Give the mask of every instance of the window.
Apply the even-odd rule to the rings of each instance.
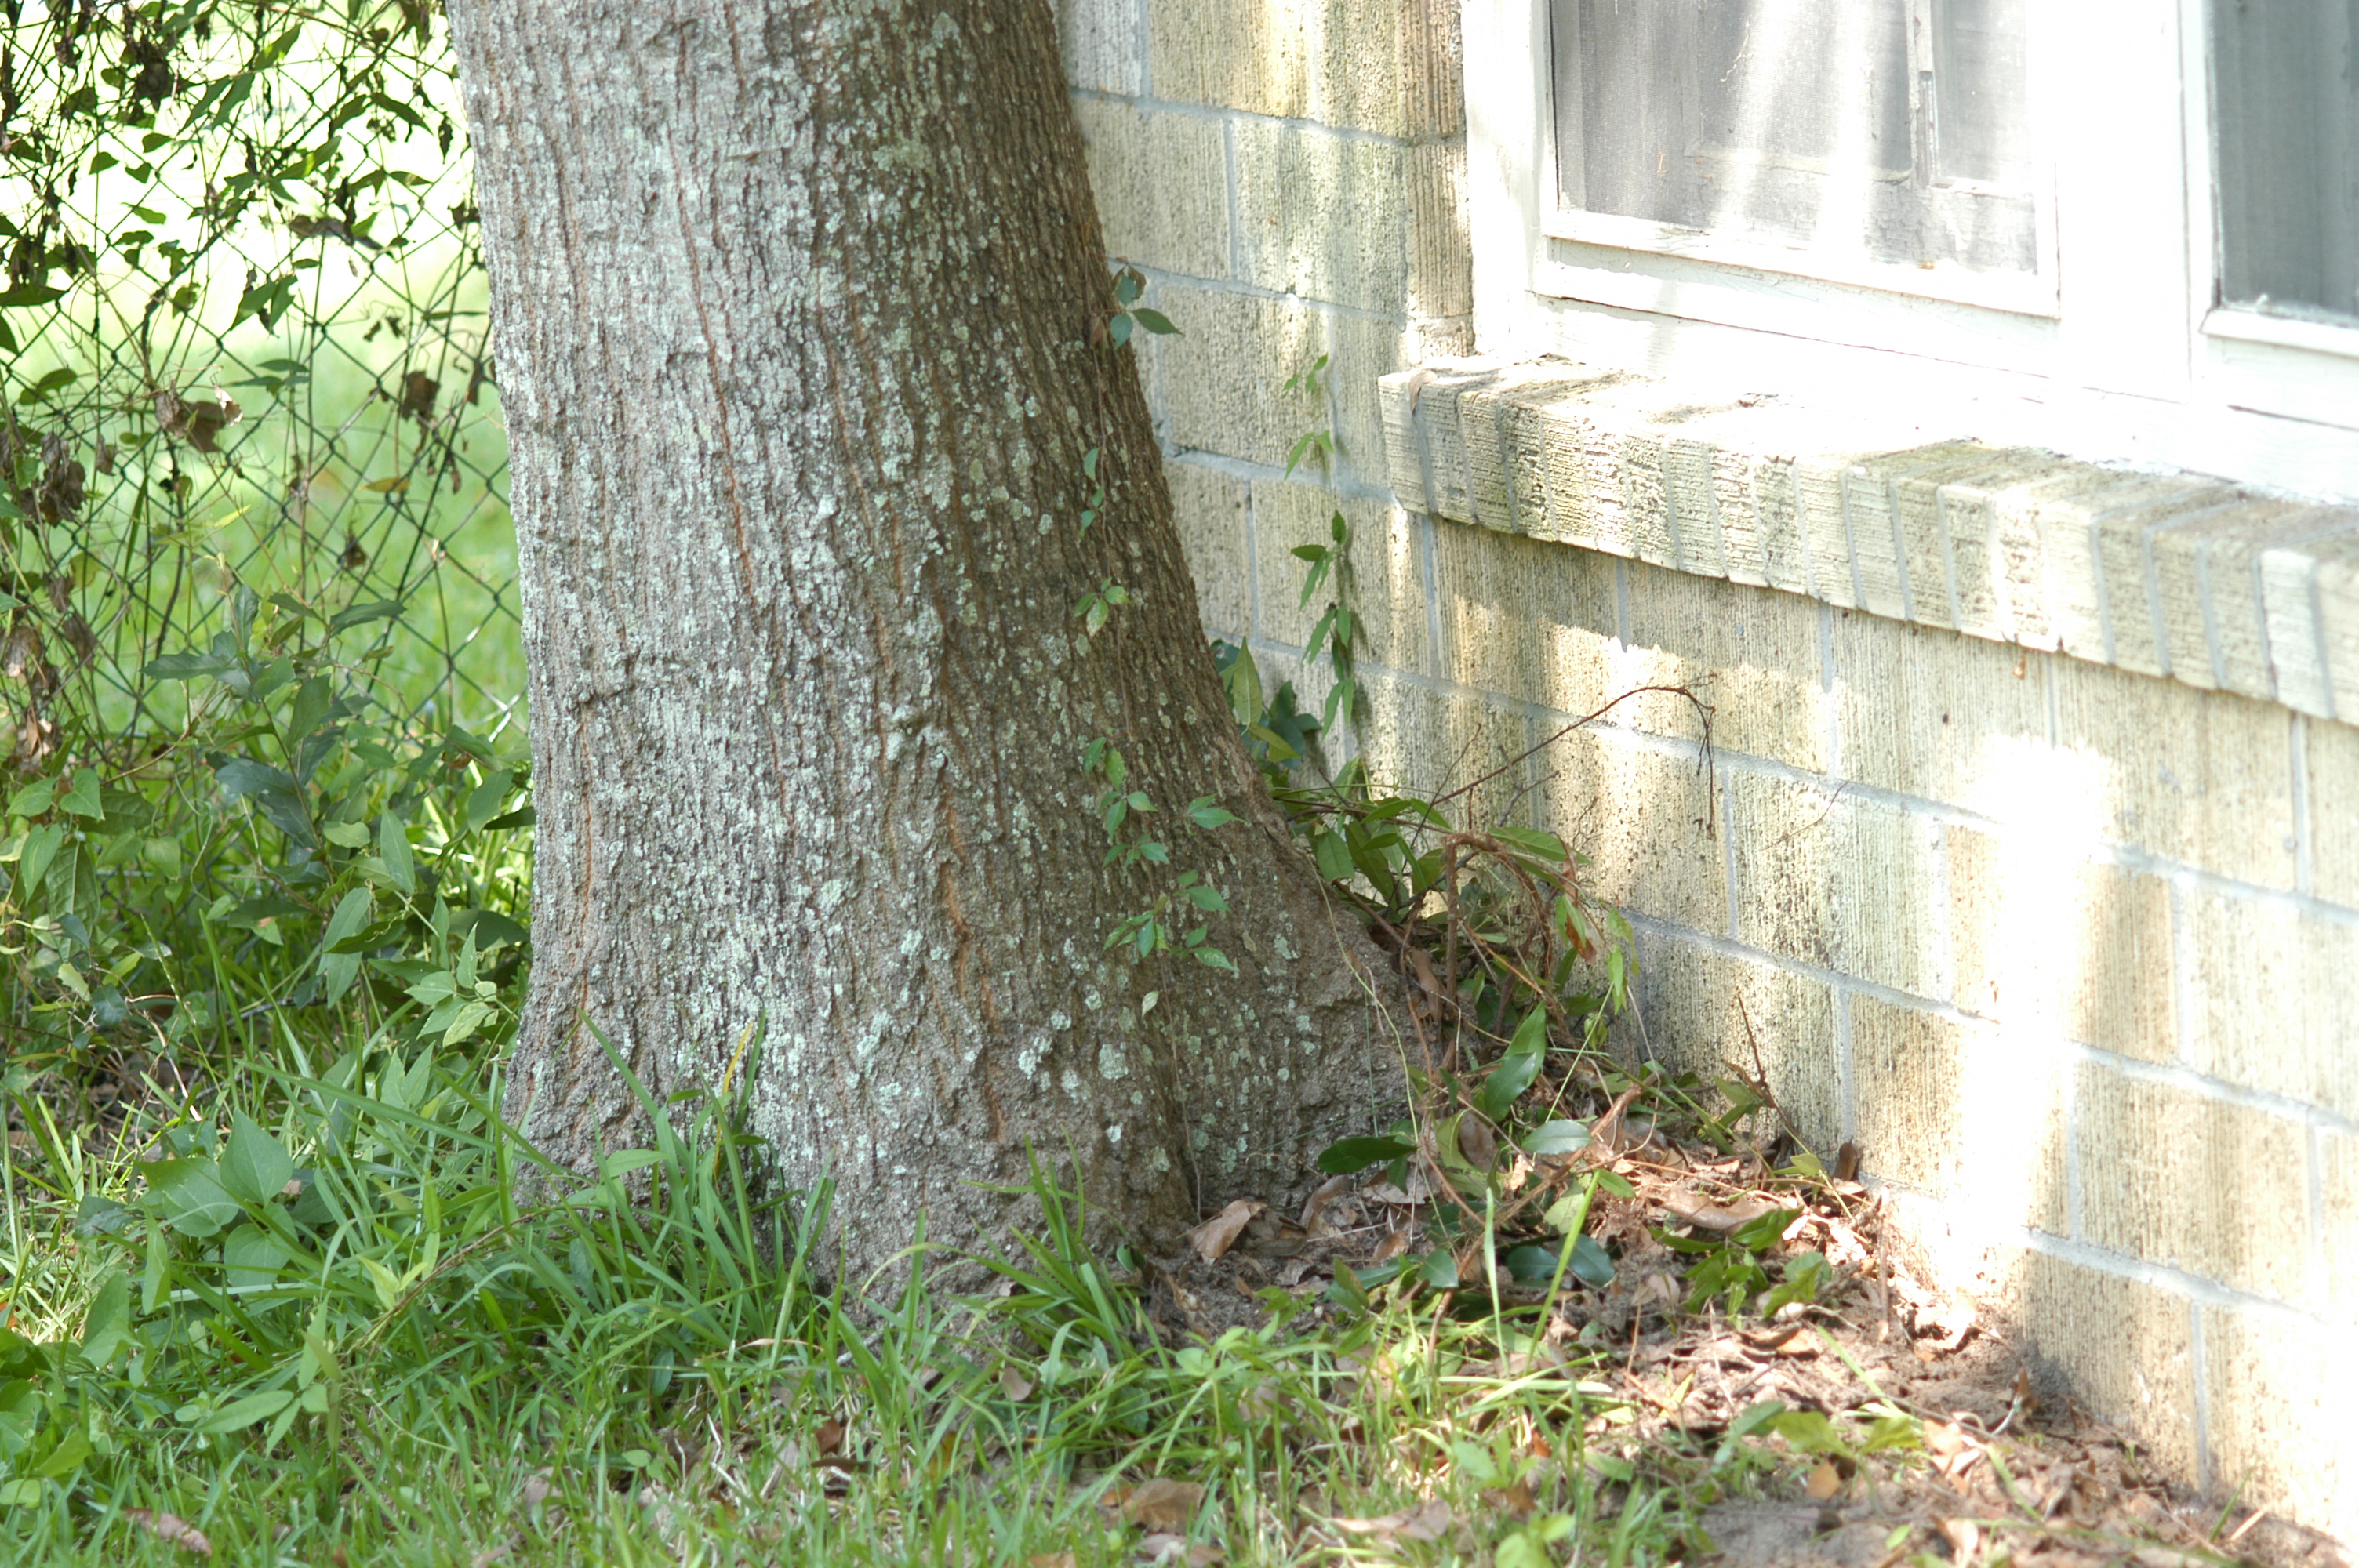
[[[2043,261],[2028,89],[2025,0],[1553,0],[1551,38],[1558,161],[1556,234],[1869,281],[1909,292],[1946,293],[2032,308],[2053,302],[2053,287],[1970,287],[1955,279],[2038,278]]]
[[[1513,357],[1549,351],[1636,368],[1722,370],[1758,387],[1948,399],[1991,438],[2051,446],[2081,457],[2162,463],[2293,490],[2359,498],[2359,0],[2115,0],[2100,6],[2033,0],[1462,0],[1478,348]]]
[[[2213,113],[2218,130],[2221,299],[2226,304],[2340,325],[2359,325],[2359,5],[2319,0],[2215,0],[2212,28]]]

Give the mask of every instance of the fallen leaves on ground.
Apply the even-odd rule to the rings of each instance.
[[[1205,1263],[1217,1262],[1224,1256],[1251,1220],[1267,1206],[1256,1201],[1239,1198],[1189,1233],[1188,1239],[1190,1247]]]
[[[1124,1520],[1152,1532],[1184,1531],[1201,1502],[1205,1489],[1197,1484],[1156,1477],[1131,1487],[1112,1488],[1106,1495],[1106,1501]]]
[[[125,1509],[125,1517],[162,1540],[197,1555],[208,1557],[212,1556],[212,1547],[208,1538],[195,1528],[169,1512],[134,1508]]]
[[[1441,1499],[1434,1498],[1394,1513],[1373,1518],[1335,1517],[1324,1522],[1346,1535],[1370,1538],[1382,1546],[1403,1541],[1430,1543],[1442,1540],[1450,1530],[1454,1516],[1449,1505]]]

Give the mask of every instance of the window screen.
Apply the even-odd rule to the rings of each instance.
[[[1842,258],[1995,272],[2037,272],[2038,248],[2027,96],[2025,0],[1553,0],[1551,14],[1561,209],[1615,215]]]
[[[2223,295],[2224,301],[2347,321],[2359,317],[2359,0],[2213,0],[2213,60]]]

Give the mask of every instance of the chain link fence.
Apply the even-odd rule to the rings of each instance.
[[[27,840],[28,793],[90,770],[107,791],[164,790],[190,748],[213,743],[222,692],[178,672],[191,658],[267,655],[299,626],[332,648],[335,701],[373,711],[421,744],[473,743],[483,760],[521,752],[523,669],[505,462],[470,177],[442,27],[423,0],[373,4],[6,4],[0,49],[0,240],[7,257],[0,318],[0,741],[16,849]],[[8,952],[104,968],[102,908],[70,906],[44,928],[18,875]],[[27,1029],[44,997],[59,1001],[56,963],[30,962],[0,978],[0,1025]],[[195,904],[255,892],[256,867],[216,855],[182,892]],[[52,1022],[86,1041],[108,1026],[103,1007]]]

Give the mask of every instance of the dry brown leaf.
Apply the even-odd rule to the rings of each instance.
[[[1483,1497],[1492,1507],[1518,1519],[1527,1519],[1535,1509],[1536,1501],[1527,1481],[1519,1477],[1506,1487],[1484,1490]]]
[[[1440,1541],[1450,1529],[1453,1517],[1447,1503],[1436,1498],[1418,1506],[1378,1518],[1336,1518],[1327,1521],[1345,1533],[1374,1536],[1380,1541],[1404,1540],[1426,1542]]]
[[[1387,1233],[1371,1256],[1371,1263],[1381,1263],[1398,1256],[1406,1251],[1412,1237],[1413,1227],[1405,1226]]]
[[[1971,1297],[1961,1293],[1933,1310],[1919,1309],[1916,1314],[1915,1332],[1918,1338],[1931,1341],[1934,1350],[1941,1354],[1954,1354],[1974,1335],[1977,1325],[1976,1308]]]
[[[1030,1399],[1037,1385],[1012,1364],[1001,1368],[997,1380],[1002,1390],[1009,1400],[1019,1403]]]
[[[1144,1536],[1135,1549],[1136,1559],[1144,1563],[1182,1565],[1188,1568],[1210,1568],[1225,1561],[1224,1553],[1218,1548],[1208,1543],[1190,1543],[1184,1536],[1174,1532],[1159,1531]]]
[[[1946,1459],[1954,1455],[1966,1446],[1967,1440],[1962,1428],[1953,1423],[1934,1420],[1926,1420],[1923,1424],[1923,1439],[1926,1448],[1938,1457]]]
[[[1307,1233],[1319,1234],[1314,1228],[1322,1213],[1332,1202],[1349,1190],[1353,1179],[1348,1174],[1331,1177],[1315,1189],[1307,1201],[1299,1220],[1300,1225]]]
[[[1214,1262],[1223,1256],[1254,1217],[1267,1206],[1256,1200],[1237,1199],[1212,1218],[1187,1233],[1190,1245],[1206,1263]]]
[[[1119,1491],[1117,1506],[1123,1519],[1150,1531],[1183,1531],[1202,1500],[1204,1487],[1196,1484],[1156,1478]]]
[[[1812,1500],[1824,1503],[1834,1497],[1841,1487],[1842,1476],[1836,1466],[1831,1461],[1821,1461],[1810,1473],[1806,1481],[1806,1490]]]
[[[436,379],[421,371],[411,371],[406,375],[400,406],[402,412],[412,415],[423,425],[431,421],[440,384]]]
[[[1078,1568],[1075,1553],[1071,1551],[1032,1554],[1027,1560],[1027,1568]]]
[[[1778,1205],[1767,1198],[1748,1197],[1728,1206],[1718,1206],[1694,1193],[1680,1189],[1664,1191],[1659,1200],[1663,1207],[1680,1221],[1694,1227],[1724,1236],[1778,1208]]]
[[[1498,1141],[1490,1126],[1479,1117],[1470,1114],[1460,1121],[1457,1131],[1459,1152],[1467,1163],[1478,1171],[1487,1173],[1496,1164]]]
[[[831,1417],[821,1422],[812,1435],[816,1455],[824,1456],[839,1453],[842,1447],[846,1430],[842,1422]]]
[[[1973,1520],[1965,1519],[1951,1519],[1940,1521],[1938,1528],[1951,1547],[1953,1563],[1963,1564],[1973,1558],[1979,1543],[1980,1529]]]
[[[210,1557],[213,1552],[208,1537],[170,1512],[133,1508],[125,1509],[125,1517],[163,1540],[194,1554]]]

